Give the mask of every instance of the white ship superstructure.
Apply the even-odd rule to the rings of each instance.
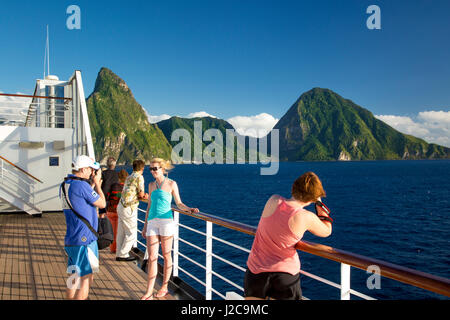
[[[80,71],[75,71],[68,81],[62,81],[51,75],[37,81],[32,95],[0,93],[0,211],[24,211],[30,214],[40,214],[47,211],[61,211],[61,202],[58,196],[58,187],[63,179],[71,170],[71,162],[78,154],[87,154],[94,158],[94,153],[90,131],[83,85]]]

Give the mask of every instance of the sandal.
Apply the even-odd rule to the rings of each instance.
[[[146,298],[142,297],[141,300],[153,300],[153,294],[147,297]]]
[[[168,294],[168,290],[159,290],[156,295],[153,296],[156,298],[161,298],[167,295]]]

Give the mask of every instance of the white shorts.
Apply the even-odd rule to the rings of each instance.
[[[147,224],[146,236],[153,236],[157,235],[166,236],[173,236],[175,233],[176,229],[176,225],[173,219],[165,219],[155,218],[148,221]]]

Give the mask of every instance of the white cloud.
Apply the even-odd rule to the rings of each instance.
[[[381,120],[397,130],[403,133],[411,135],[415,135],[419,137],[429,134],[429,130],[425,127],[421,124],[423,123],[415,122],[409,117],[404,116],[386,115],[376,115],[375,117]]]
[[[151,115],[144,109],[147,114],[149,122],[152,123],[157,123],[157,122],[171,118],[172,116],[167,114],[155,115]],[[189,113],[185,118],[208,117],[216,118],[218,118],[204,111],[200,111],[198,112]],[[182,117],[184,116],[180,116],[178,117]]]
[[[274,118],[272,115],[266,113],[262,113],[254,116],[235,116],[226,120],[235,128],[238,133],[242,135],[246,135],[254,137],[264,137],[275,125],[279,119]]]
[[[157,123],[157,122],[171,118],[171,116],[167,114],[164,114],[155,116],[147,114],[148,115],[148,119],[149,123],[154,124],[152,123]]]
[[[448,147],[450,147],[450,111],[426,111],[422,112],[419,112],[417,116],[413,118],[405,116],[385,115],[376,115],[375,117],[383,121],[400,132],[420,138],[430,143],[434,143]]]
[[[31,98],[11,96],[0,96],[0,117],[2,122],[6,120],[10,121],[10,123],[19,123],[25,121],[26,117],[30,104],[32,100]],[[22,95],[26,95],[23,93],[18,92],[15,94]],[[4,93],[1,90],[0,93]]]
[[[443,111],[425,111],[423,112],[419,112],[418,117],[418,119],[422,120],[423,122],[433,124],[433,123],[438,125],[443,124],[445,124],[450,125],[450,111],[447,112]]]
[[[188,118],[205,117],[217,118],[217,117],[207,113],[208,112],[202,111],[198,112],[196,112],[188,114],[187,117]]]

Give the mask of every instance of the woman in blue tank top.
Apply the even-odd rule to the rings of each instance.
[[[159,298],[164,297],[168,292],[168,284],[172,270],[172,258],[171,253],[173,241],[173,236],[176,230],[176,226],[173,219],[173,214],[171,208],[171,203],[173,198],[179,209],[195,213],[200,211],[196,208],[191,208],[182,203],[179,194],[179,190],[176,182],[168,178],[167,172],[173,168],[170,162],[160,158],[155,158],[151,160],[150,169],[152,175],[156,181],[150,183],[148,189],[149,195],[147,211],[142,236],[146,238],[148,254],[148,273],[147,290],[141,300],[149,300],[153,299],[153,290],[157,274],[157,262],[159,243],[161,243],[162,253],[164,261],[164,268],[163,283],[159,291],[154,297]]]

